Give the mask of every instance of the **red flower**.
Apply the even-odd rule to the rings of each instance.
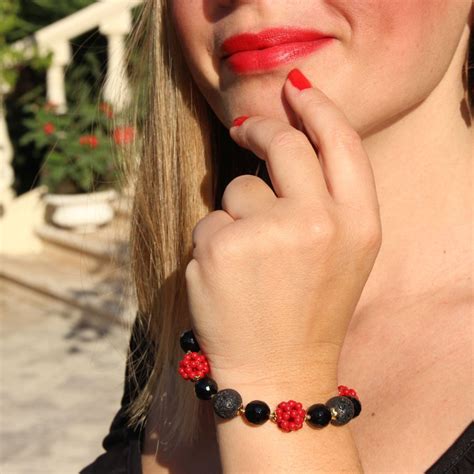
[[[43,130],[46,135],[50,135],[55,132],[56,129],[53,123],[49,122],[48,122],[44,124],[43,129]]]
[[[104,113],[108,118],[112,118],[113,117],[113,113],[112,106],[109,104],[105,102],[103,103],[101,103],[99,107],[100,111]]]
[[[135,132],[133,127],[128,126],[126,127],[119,127],[115,128],[113,132],[113,136],[114,140],[117,145],[127,145],[131,143],[134,139],[134,132]]]
[[[97,147],[99,143],[98,138],[94,135],[84,135],[79,138],[79,143],[82,145],[88,146],[91,148],[95,148]]]

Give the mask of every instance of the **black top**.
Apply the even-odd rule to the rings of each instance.
[[[130,429],[126,427],[126,418],[124,412],[125,408],[135,395],[137,390],[143,385],[147,378],[147,368],[152,367],[149,362],[138,368],[138,379],[139,387],[132,386],[128,381],[128,364],[125,370],[125,376],[124,391],[121,402],[121,407],[113,419],[108,433],[103,440],[102,445],[105,451],[90,464],[82,469],[79,474],[142,474],[141,457],[141,452],[143,448],[144,429]],[[431,467],[426,470],[424,474],[474,474],[474,422],[471,422],[452,444]],[[140,332],[138,324],[134,323],[132,331],[129,348],[134,357],[142,359],[144,346],[146,339]]]

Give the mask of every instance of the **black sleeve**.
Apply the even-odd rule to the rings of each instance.
[[[425,474],[474,474],[474,422],[470,422],[465,429],[453,443],[431,467],[425,471]]]
[[[146,382],[151,366],[151,357],[144,358],[144,349],[149,348],[147,340],[141,330],[136,317],[132,328],[125,371],[124,389],[120,408],[112,420],[108,434],[103,438],[102,445],[105,451],[93,462],[82,469],[79,474],[123,474],[142,473],[137,467],[141,465],[140,458],[140,429],[127,427],[127,418],[125,412],[126,408]],[[131,363],[136,367],[137,377],[137,383],[131,382],[129,376]]]

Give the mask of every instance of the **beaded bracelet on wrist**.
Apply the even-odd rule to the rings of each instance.
[[[192,330],[187,330],[180,335],[180,346],[186,354],[179,363],[178,373],[185,379],[195,383],[195,393],[198,398],[204,400],[212,400],[213,410],[219,418],[229,419],[241,415],[249,422],[256,425],[261,425],[269,419],[285,432],[295,431],[301,429],[304,421],[315,428],[323,428],[330,423],[337,426],[345,425],[352,419],[358,416],[361,411],[361,404],[357,394],[354,390],[342,385],[338,386],[339,395],[331,398],[324,403],[315,403],[305,410],[301,403],[291,400],[280,402],[272,413],[269,406],[262,400],[253,400],[243,407],[241,395],[235,390],[230,388],[219,390],[216,381],[207,375],[210,371],[209,363],[206,357],[202,352]]]

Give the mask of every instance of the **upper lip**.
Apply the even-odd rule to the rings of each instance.
[[[243,33],[234,35],[227,38],[223,41],[220,47],[221,58],[225,58],[232,54],[242,51],[264,49],[273,46],[281,44],[306,41],[314,41],[323,38],[331,37],[331,35],[312,29],[308,29],[287,27],[276,27],[263,30],[258,33]]]

